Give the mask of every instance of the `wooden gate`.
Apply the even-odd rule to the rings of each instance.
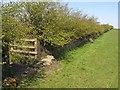
[[[21,41],[21,43],[17,43],[20,41],[17,42],[13,41],[10,45],[10,53],[16,53],[23,54],[25,57],[30,58],[35,58],[36,59],[41,58],[41,52],[40,41],[36,38],[34,39],[23,39],[19,40]]]

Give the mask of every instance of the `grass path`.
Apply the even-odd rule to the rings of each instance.
[[[118,31],[116,30],[112,30],[108,32],[101,36],[92,43],[85,44],[84,46],[80,47],[77,48],[71,51],[66,54],[68,58],[68,63],[66,60],[62,60],[60,64],[59,69],[57,70],[53,73],[49,75],[44,79],[38,79],[34,82],[32,84],[29,88],[108,88],[113,88],[118,87]]]

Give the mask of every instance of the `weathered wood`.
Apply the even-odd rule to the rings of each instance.
[[[30,58],[35,58],[35,59],[38,59],[41,58],[41,47],[40,47],[40,41],[36,38],[35,39],[21,39],[22,41],[24,41],[24,42],[32,42],[34,45],[31,45],[31,46],[30,45],[20,45],[17,43],[16,42],[13,42],[13,44],[10,44],[10,54],[12,51],[13,53],[20,53],[20,54],[25,54],[24,56],[29,58],[30,57]],[[29,49],[32,49],[33,51],[29,50]],[[22,44],[24,44],[23,42]],[[20,50],[21,49],[21,50]],[[27,49],[28,49],[28,50]]]
[[[28,41],[35,42],[36,41],[36,37],[35,39],[20,39],[24,41]]]
[[[37,52],[26,51],[22,50],[9,50],[12,52],[24,53],[29,54],[37,54]]]
[[[41,58],[41,49],[40,40],[37,40],[36,50],[37,54],[37,58]]]
[[[16,45],[9,45],[12,47],[24,48],[28,48],[33,49],[36,47],[34,46],[28,46]]]
[[[30,58],[34,59],[35,57],[36,56],[26,55],[23,57]]]

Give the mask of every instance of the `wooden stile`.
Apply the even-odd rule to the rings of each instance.
[[[20,39],[24,42],[35,43],[32,45],[27,45],[21,44],[20,46],[20,44],[15,42],[15,41],[11,44],[10,45],[10,53],[14,53],[25,54],[26,57],[31,58],[40,59],[41,57],[41,48],[39,39],[35,38],[36,39]],[[31,49],[33,50],[30,50]]]

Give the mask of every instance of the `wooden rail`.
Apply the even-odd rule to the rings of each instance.
[[[36,52],[27,51],[21,50],[10,50],[11,52],[24,53],[28,54],[32,54],[36,55],[38,53]]]
[[[12,44],[9,46],[13,47],[24,48],[29,48],[34,49],[35,47],[34,46],[30,46],[18,45],[12,45]]]
[[[14,42],[10,44],[10,53],[16,53],[23,54],[25,57],[39,59],[37,58],[41,58],[41,52],[40,41],[36,38],[34,39],[22,39],[20,40],[24,42],[35,43],[32,45],[27,45],[29,44],[24,45],[24,43],[20,44],[14,41],[12,41]],[[32,50],[31,51],[31,49],[32,49]]]

